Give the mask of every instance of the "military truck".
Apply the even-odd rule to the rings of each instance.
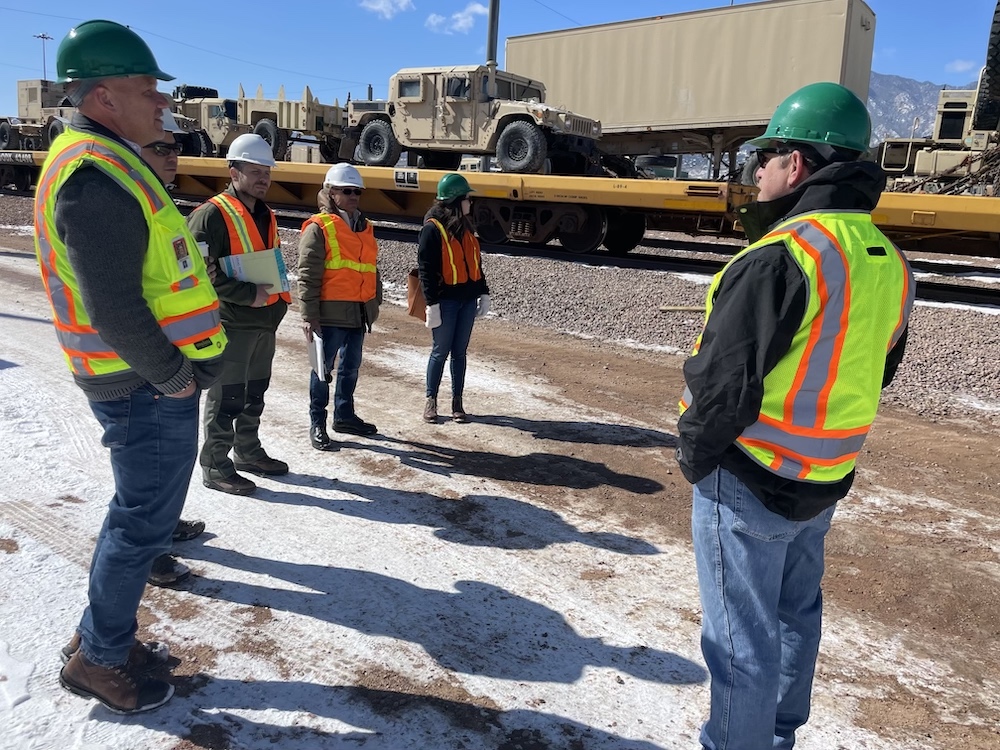
[[[237,99],[220,98],[216,89],[182,84],[174,90],[175,113],[181,115],[177,123],[191,134],[182,138],[188,155],[225,157],[229,146],[237,136],[252,132],[262,136],[271,147],[276,160],[283,161],[290,156],[290,144],[299,140],[317,144],[324,162],[337,162],[344,129],[344,111],[336,101],[333,105],[321,104],[306,86],[301,100],[287,100],[282,86],[274,99],[265,98],[260,86],[254,98],[246,97],[241,84]]]
[[[74,110],[66,97],[66,84],[40,79],[18,80],[18,115],[14,117],[0,117],[0,150],[44,151],[62,133]]]
[[[501,171],[527,173],[546,171],[557,174],[600,173],[600,156],[596,144],[601,135],[600,122],[545,103],[544,84],[482,64],[450,67],[406,68],[390,77],[388,100],[353,100],[347,104],[347,134],[340,151],[341,158],[350,158],[356,151],[358,159],[368,166],[394,166],[404,150],[420,159],[426,168],[453,170],[459,167],[463,155],[493,155]]]
[[[875,158],[889,176],[889,191],[977,195],[996,195],[1000,179],[1000,28],[1000,0],[998,0],[987,46],[986,63],[981,70],[976,89],[963,90],[947,89],[940,91],[933,131],[930,138],[904,138],[888,139],[879,145]]]

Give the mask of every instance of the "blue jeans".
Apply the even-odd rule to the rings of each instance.
[[[436,398],[438,394],[446,360],[450,357],[451,386],[453,398],[461,398],[463,394],[467,362],[467,349],[470,341],[477,308],[477,297],[467,301],[451,300],[440,300],[442,324],[432,330],[433,345],[427,368],[426,383],[426,396]]]
[[[808,720],[814,670],[821,634],[822,598],[820,584],[824,569],[824,541],[836,506],[805,522],[790,521],[768,510],[737,477],[720,467],[694,486],[692,528],[703,617],[701,649],[711,676],[711,712],[701,731],[700,743],[709,750],[758,750],[793,747],[796,729]]]
[[[322,326],[321,331],[327,370],[331,372],[339,352],[334,399],[334,422],[350,421],[356,418],[354,407],[354,396],[361,364],[365,332],[364,328],[345,328],[329,326]],[[317,376],[315,371],[311,371],[309,392],[310,396],[310,425],[321,425],[325,426],[329,401],[329,384]]]
[[[104,429],[102,444],[110,449],[115,491],[96,544],[90,571],[88,595],[89,602],[79,626],[83,653],[91,662],[103,666],[123,665],[135,640],[136,614],[154,558],[170,550],[172,534],[181,515],[197,453],[200,393],[181,399],[161,395],[147,384],[121,399],[90,403],[91,409]]]

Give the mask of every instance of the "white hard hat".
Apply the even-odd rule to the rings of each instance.
[[[364,188],[363,180],[361,175],[355,167],[346,163],[338,163],[333,165],[328,169],[323,183],[324,187],[351,187]]]
[[[249,133],[238,136],[229,147],[226,158],[229,162],[240,161],[252,163],[275,168],[276,163],[270,146],[260,135]]]
[[[162,126],[165,131],[171,133],[184,133],[185,131],[181,128],[179,126],[172,112],[168,109],[164,108],[162,111]]]

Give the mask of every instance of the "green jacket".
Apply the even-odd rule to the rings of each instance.
[[[300,313],[304,321],[319,320],[321,326],[348,328],[365,328],[369,331],[379,315],[379,307],[384,297],[380,274],[376,272],[376,297],[364,303],[356,302],[321,300],[321,290],[325,268],[326,250],[324,233],[317,224],[311,222],[300,235],[298,268]]]
[[[249,282],[243,282],[225,275],[219,271],[213,284],[220,301],[220,310],[222,322],[227,330],[264,330],[275,331],[286,313],[288,304],[281,300],[269,306],[257,308],[251,307],[257,293],[257,285]],[[231,254],[228,230],[220,210],[213,203],[205,202],[188,216],[187,223],[196,240],[208,244],[210,257],[217,258]],[[251,214],[263,238],[267,236],[270,219],[269,210],[263,201],[258,200]],[[238,197],[231,184],[224,193]]]

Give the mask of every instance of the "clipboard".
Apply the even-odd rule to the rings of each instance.
[[[319,332],[313,332],[313,339],[311,343],[307,342],[309,361],[312,369],[320,379],[329,382],[329,373],[326,368],[326,362],[323,339]]]
[[[250,282],[257,284],[271,284],[271,294],[277,294],[290,291],[290,286],[285,265],[279,248],[224,256],[218,259],[220,268],[226,275],[241,281]]]

